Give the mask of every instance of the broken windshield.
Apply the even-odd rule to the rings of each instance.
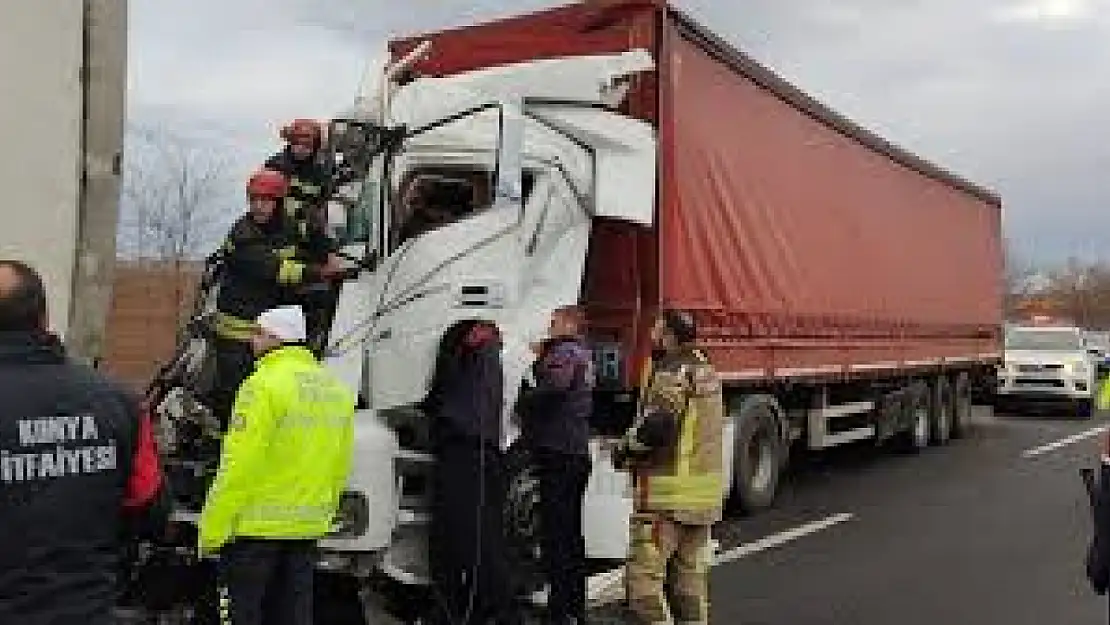
[[[374,159],[380,151],[380,138],[378,129],[371,125],[348,121],[338,120],[332,123],[329,132],[329,148],[337,173],[337,186],[329,204],[329,222],[332,236],[343,246],[362,244],[368,254],[373,254],[380,245],[381,204],[379,180],[380,166]]]
[[[391,247],[395,247],[409,239],[467,218],[490,208],[493,204],[493,173],[489,168],[478,165],[436,165],[416,167],[405,174],[393,204],[392,225],[390,237]],[[526,170],[524,174],[524,201],[528,198],[533,187],[534,175]]]

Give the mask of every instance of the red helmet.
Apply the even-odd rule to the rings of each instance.
[[[246,190],[248,197],[259,197],[264,198],[279,199],[285,196],[287,192],[289,184],[285,176],[278,171],[267,169],[262,169],[255,172],[250,178],[247,185]]]
[[[323,129],[322,125],[316,120],[301,118],[292,121],[282,129],[280,135],[282,139],[290,143],[307,140],[317,145],[322,141]]]

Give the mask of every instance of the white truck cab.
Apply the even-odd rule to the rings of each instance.
[[[1094,409],[1093,399],[1097,388],[1097,363],[1088,348],[1083,330],[1073,325],[1059,325],[1041,320],[1028,324],[1013,325],[1006,329],[1004,365],[999,368],[995,403],[1005,406],[1036,404],[1067,404],[1077,417],[1088,418],[1092,416]]]
[[[612,110],[624,95],[610,89],[624,77],[653,68],[651,55],[640,49],[626,53],[520,63],[443,78],[418,78],[382,98],[380,111],[361,110],[335,119],[328,130],[336,157],[350,164],[359,176],[336,194],[328,213],[349,257],[359,257],[369,268],[343,286],[331,329],[325,363],[360,394],[360,408],[356,416],[355,465],[340,513],[341,530],[321,544],[332,568],[370,566],[403,583],[428,583],[425,537],[428,509],[427,472],[433,460],[427,447],[429,422],[416,407],[425,394],[441,333],[455,320],[476,317],[497,322],[505,340],[505,429],[510,481],[507,527],[522,567],[533,557],[535,480],[515,442],[513,406],[520,383],[534,357],[527,345],[542,337],[553,309],[579,301],[593,219],[601,217],[651,225],[653,214],[656,164],[656,135],[650,125]],[[586,495],[585,542],[590,559],[621,561],[627,556],[631,485],[628,475],[615,469],[599,436],[591,444],[594,468]],[[416,180],[428,205],[414,209],[407,198]]]

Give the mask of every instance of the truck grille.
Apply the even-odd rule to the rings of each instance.
[[[1015,386],[1036,387],[1042,387],[1063,388],[1065,384],[1064,380],[1059,379],[1039,378],[1023,378],[1015,380]]]
[[[1063,369],[1063,364],[1021,364],[1017,366],[1017,371],[1021,373],[1036,373],[1052,371],[1058,371]]]

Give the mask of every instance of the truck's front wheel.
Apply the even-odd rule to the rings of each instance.
[[[738,427],[735,442],[733,468],[733,499],[742,512],[751,513],[768,508],[773,504],[783,466],[783,443],[773,398],[751,397],[743,401],[736,413]]]

